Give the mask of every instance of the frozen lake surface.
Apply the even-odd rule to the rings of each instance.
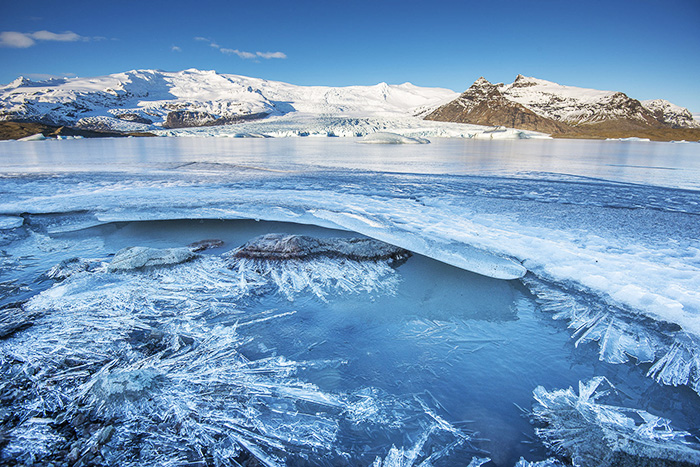
[[[113,465],[237,465],[256,457],[263,465],[467,465],[488,457],[495,466],[514,466],[519,458],[540,462],[559,452],[580,465],[595,465],[581,433],[604,433],[653,447],[624,455],[694,460],[700,414],[700,144],[547,140],[486,141],[447,139],[419,145],[366,145],[349,138],[237,139],[207,138],[149,138],[0,143],[0,306],[27,321],[0,340],[3,377],[3,460],[40,461],[73,455]],[[255,237],[272,232],[328,237],[371,237],[415,252],[405,263],[328,258],[254,264],[231,259],[227,254]],[[180,248],[207,238],[225,242],[182,264],[125,271],[109,269],[112,256],[125,247]],[[578,431],[557,427],[570,395],[561,391],[578,385]],[[603,406],[587,396],[606,384],[614,386],[614,397]]]

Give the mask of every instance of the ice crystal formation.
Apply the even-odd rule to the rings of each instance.
[[[542,425],[535,433],[553,450],[570,458],[574,466],[581,467],[632,465],[642,462],[663,465],[696,465],[700,463],[700,444],[690,433],[672,428],[669,420],[651,414],[643,410],[602,403],[605,397],[609,397],[614,388],[604,377],[595,377],[589,381],[579,383],[578,394],[571,388],[548,391],[539,385],[534,391],[535,405],[532,413],[533,419]]]
[[[64,459],[85,464],[175,466],[196,464],[235,465],[253,458],[262,465],[275,466],[294,458],[343,458],[348,455],[337,441],[342,427],[383,425],[394,430],[402,429],[411,418],[425,425],[421,447],[437,435],[451,446],[469,441],[471,435],[449,424],[421,398],[395,399],[367,387],[353,392],[327,392],[294,376],[300,368],[339,366],[343,361],[294,361],[278,355],[249,360],[240,349],[256,339],[245,331],[252,327],[295,314],[293,299],[303,291],[323,299],[334,293],[391,293],[397,281],[388,259],[361,260],[315,255],[283,261],[209,256],[174,265],[172,251],[136,248],[126,250],[92,271],[79,260],[65,262],[51,270],[54,278],[62,280],[24,305],[27,313],[41,314],[28,331],[0,343],[4,380],[1,389],[6,406],[14,414],[2,454],[3,462],[42,463]],[[248,302],[265,293],[277,294],[289,300],[286,309],[251,311]],[[412,451],[410,464],[425,456],[418,447]],[[358,245],[366,252],[368,243],[349,240],[339,245]],[[450,453],[450,449],[428,455],[431,460]],[[327,253],[332,242],[322,240]],[[178,259],[191,259],[189,255],[176,255]],[[130,267],[110,267],[127,263]]]

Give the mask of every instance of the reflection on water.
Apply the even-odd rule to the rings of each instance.
[[[532,140],[488,141],[435,138],[430,145],[358,145],[354,138],[286,138],[262,139],[196,138],[142,138],[23,142],[5,142],[0,147],[3,172],[90,171],[141,172],[198,169],[190,163],[206,163],[211,171],[225,171],[227,165],[232,170],[296,172],[336,169],[364,170],[403,173],[469,175],[511,175],[545,177],[564,175],[687,189],[700,189],[700,145],[663,143],[578,140]]]

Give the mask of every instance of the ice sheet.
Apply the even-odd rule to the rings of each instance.
[[[77,175],[4,179],[10,193],[2,207],[3,214],[86,211],[102,222],[141,219],[203,218],[246,218],[290,221],[353,230],[479,273],[505,278],[522,277],[525,268],[550,281],[575,283],[613,303],[680,325],[695,335],[700,335],[700,266],[700,255],[697,192],[577,178],[567,180],[507,177],[432,175],[397,175],[381,171],[342,173],[312,165],[295,154],[294,158],[259,156],[245,156],[248,163],[255,161],[255,171],[247,164],[221,165],[227,150],[237,151],[236,146],[216,144],[210,148],[218,155],[203,156],[218,163],[205,167],[201,162],[173,165],[128,166],[137,172],[129,176],[104,174],[87,178]],[[330,145],[346,152],[346,159],[363,151],[359,145]],[[429,153],[438,158],[445,156],[440,145],[430,145]],[[147,151],[152,143],[143,141],[128,151]],[[312,148],[310,163],[322,161]],[[364,165],[355,158],[348,162],[354,167]],[[693,174],[693,161],[688,157],[689,171]],[[118,163],[104,168],[122,170]],[[642,154],[648,167],[648,157],[646,149]],[[384,151],[389,158],[401,155]],[[601,143],[591,149],[600,150]]]
[[[571,326],[572,346],[598,345],[598,359],[619,365],[630,361],[649,365],[648,375],[663,385],[685,385],[699,391],[700,288],[699,159],[693,145],[670,145],[630,142],[487,141],[463,140],[420,145],[359,145],[352,141],[300,138],[293,142],[270,139],[155,139],[132,141],[72,141],[45,143],[7,143],[1,148],[8,162],[2,175],[3,199],[0,215],[24,220],[28,223],[0,233],[5,245],[22,240],[44,256],[66,259],[57,253],[68,249],[50,238],[51,233],[76,231],[95,224],[158,219],[268,219],[354,231],[484,275],[507,279],[525,277],[524,284],[537,296],[540,308]],[[244,277],[249,291],[273,289],[286,299],[309,295],[321,299],[342,289],[344,272],[319,263],[312,274],[295,268],[290,272],[276,266]],[[391,270],[378,266],[357,266],[345,289],[385,293],[393,291]],[[213,289],[213,299],[233,300],[243,288]],[[414,319],[414,327],[403,332],[430,336],[431,322]],[[34,260],[3,257],[8,270]],[[397,451],[410,451],[412,443],[395,443]],[[3,284],[4,290],[20,290],[25,284]],[[213,313],[216,301],[197,303]],[[278,315],[272,313],[250,318],[264,321]],[[232,271],[221,267],[216,273],[228,278]],[[42,296],[47,299],[61,289],[56,287]],[[86,269],[69,280],[75,285]],[[374,285],[365,288],[365,276]],[[459,328],[451,341],[459,341]],[[208,285],[207,274],[198,277]]]

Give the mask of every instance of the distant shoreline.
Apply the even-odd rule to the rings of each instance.
[[[577,127],[575,131],[551,134],[552,138],[559,139],[590,139],[595,140],[629,138],[646,138],[652,141],[664,142],[685,140],[691,142],[700,141],[700,129],[681,128],[622,130],[615,130]],[[86,138],[125,137],[131,136],[138,137],[150,137],[158,135],[149,132],[133,133],[107,132],[81,129],[64,126],[56,126],[33,122],[1,121],[0,126],[0,140],[16,140],[30,136],[41,134],[48,138],[55,138],[59,136],[70,137],[80,136]]]
[[[152,133],[131,133],[107,132],[79,129],[66,126],[56,126],[33,122],[2,121],[0,124],[0,140],[16,140],[30,136],[41,134],[48,138],[62,136],[69,136],[73,137],[78,136],[88,138],[111,137],[144,136],[157,136]]]

